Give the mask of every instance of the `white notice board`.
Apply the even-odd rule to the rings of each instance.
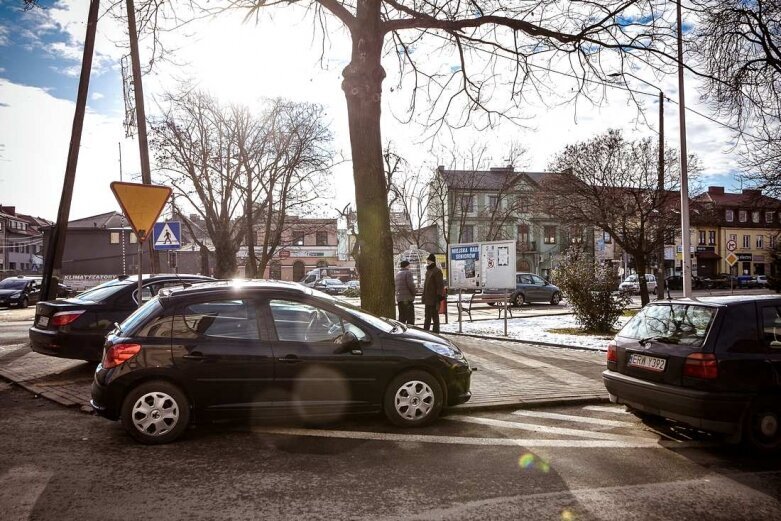
[[[462,244],[453,244],[448,247],[448,286],[453,289],[515,289],[516,241],[494,241]]]

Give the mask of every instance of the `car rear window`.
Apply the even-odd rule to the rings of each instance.
[[[715,317],[717,309],[712,307],[684,304],[649,305],[644,308],[624,326],[618,335],[622,337],[640,340],[649,339],[655,339],[665,343],[686,345],[697,348],[702,346]]]
[[[77,295],[75,298],[79,300],[94,302],[102,302],[109,298],[111,298],[124,288],[137,283],[137,281],[128,280],[113,280],[102,284]]]

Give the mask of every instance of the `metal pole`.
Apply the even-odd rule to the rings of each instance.
[[[152,184],[149,158],[144,101],[137,33],[134,4],[133,0],[126,0],[126,6],[128,13],[128,23],[133,81],[133,86],[136,108],[136,121],[137,125],[142,179],[142,184]],[[153,247],[151,240],[149,244],[150,258],[150,273],[159,273],[159,258]]]
[[[679,98],[680,146],[681,188],[680,186],[681,206],[682,262],[683,297],[689,299],[692,295],[691,263],[690,242],[690,231],[688,189],[687,156],[684,79],[682,35],[682,25],[681,2],[678,0],[676,4],[677,14],[677,37]]]
[[[659,148],[658,171],[658,186],[659,196],[666,203],[666,198],[664,174],[665,163],[664,142],[664,95],[660,88],[659,95]],[[665,259],[664,229],[661,225],[662,221],[662,209],[660,208],[659,219],[658,240],[659,270],[660,276],[657,282],[657,300],[664,299],[666,286]]]
[[[120,222],[121,226],[120,233],[121,253],[122,271],[122,275],[126,275],[126,255],[125,232],[125,218],[124,213],[122,213]],[[123,179],[122,156],[121,151],[121,143],[118,142],[119,156],[119,160],[120,180],[122,183]]]
[[[137,302],[139,308],[142,304],[142,260],[143,244],[139,237],[138,248],[138,279]]]
[[[61,197],[56,222],[52,229],[49,238],[44,267],[41,294],[41,300],[48,300],[56,297],[57,286],[51,282],[55,274],[59,275],[61,267],[70,209],[77,165],[90,78],[99,8],[99,0],[91,0],[90,4],[80,77],[70,143]]]
[[[508,316],[509,297],[509,293],[508,295],[504,302],[504,336],[507,337],[508,335],[508,321],[507,314]]]
[[[462,333],[462,290],[463,289],[459,288],[458,297],[458,317],[459,329],[459,333]]]

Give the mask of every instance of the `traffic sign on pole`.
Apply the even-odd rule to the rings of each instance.
[[[139,243],[144,242],[152,229],[171,193],[171,188],[166,186],[119,182],[112,182],[110,186],[125,215],[138,238]]]
[[[181,247],[181,223],[177,221],[170,221],[166,222],[158,222],[154,224],[153,233],[153,245],[155,250],[179,250]]]
[[[738,261],[738,257],[733,253],[731,253],[727,255],[725,259],[727,263],[731,266],[732,266]]]

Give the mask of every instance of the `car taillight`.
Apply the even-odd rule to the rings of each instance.
[[[714,379],[718,377],[718,367],[715,355],[708,353],[694,353],[687,356],[683,370],[684,376],[706,379]]]
[[[80,316],[84,313],[84,309],[80,311],[71,311],[55,313],[52,317],[49,323],[51,326],[56,327],[64,326],[70,324],[76,320]]]
[[[608,343],[607,358],[607,362],[618,362],[617,355],[617,345],[614,340]]]
[[[122,364],[133,357],[141,351],[141,345],[137,344],[116,344],[107,349],[102,362],[103,368],[112,368]]]

